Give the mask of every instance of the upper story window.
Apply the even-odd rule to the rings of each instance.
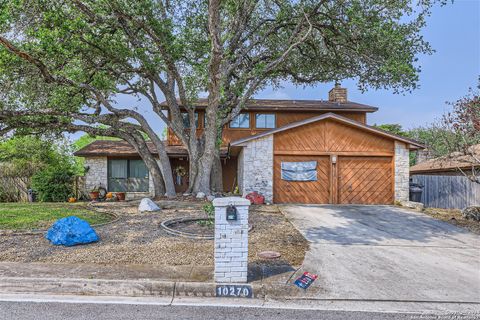
[[[230,128],[250,128],[250,117],[249,113],[241,113],[230,122]]]
[[[185,127],[185,128],[189,128],[190,126],[189,118],[188,113],[184,112],[180,115],[182,115],[183,123]],[[197,128],[198,128],[199,124],[198,118],[199,120],[198,112],[195,112],[195,123]]]
[[[276,120],[275,114],[256,114],[255,123],[255,127],[258,128],[275,128],[275,124]]]

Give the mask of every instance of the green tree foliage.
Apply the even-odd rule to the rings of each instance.
[[[69,197],[73,196],[73,185],[74,173],[71,166],[70,166],[65,163],[58,163],[60,164],[50,165],[32,175],[32,188],[35,190],[38,200],[42,202],[61,202],[66,201]]]
[[[379,125],[375,124],[374,126],[385,131],[398,135],[406,137],[410,137],[409,136],[408,132],[405,132],[400,124],[383,124]]]
[[[173,177],[164,146],[146,117],[131,106],[114,104],[123,94],[142,99],[150,104],[152,113],[164,120],[187,148],[190,161],[190,191],[210,193],[210,178],[215,157],[219,154],[217,139],[219,130],[241,111],[247,99],[267,86],[278,86],[284,81],[307,85],[351,78],[357,79],[359,88],[391,88],[396,92],[414,90],[417,85],[420,68],[417,63],[417,55],[432,53],[431,48],[421,35],[425,20],[436,0],[359,0],[337,1],[311,0],[288,1],[250,0],[169,0],[106,1],[86,0],[65,1],[61,0],[4,0],[0,9],[0,133],[19,128],[23,130],[41,132],[48,130],[84,131],[96,135],[112,135],[126,140],[137,148],[151,171],[155,169],[163,177],[169,194],[174,193]],[[200,137],[195,134],[193,101],[203,92],[207,92],[209,98],[206,110],[207,126]],[[148,153],[141,132],[146,133],[158,149],[161,169]],[[184,126],[179,103],[188,113],[191,126]],[[160,104],[159,92],[165,97],[166,103]],[[106,129],[98,128],[98,124],[107,125]],[[165,111],[170,111],[171,118],[167,118]]]
[[[45,201],[63,201],[67,198],[60,198],[56,195],[47,193],[50,190],[55,190],[55,194],[71,194],[72,190],[72,182],[65,177],[74,175],[74,161],[69,152],[69,148],[64,141],[51,138],[31,136],[15,136],[0,143],[0,170],[2,173],[0,176],[0,201],[17,201],[25,198],[28,189],[32,187],[35,188],[40,187],[38,191],[41,199],[45,199]],[[58,190],[63,189],[63,193]]]

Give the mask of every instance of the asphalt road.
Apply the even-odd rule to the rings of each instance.
[[[423,320],[427,319],[438,320],[454,319],[458,320],[479,319],[474,316],[467,316],[458,314],[444,315],[435,315],[404,313],[382,313],[360,312],[329,311],[282,309],[252,308],[239,307],[175,306],[115,304],[105,304],[49,302],[10,302],[2,301],[0,305],[0,319],[5,320],[95,320],[99,319],[108,320],[139,319],[143,320],[180,319],[205,319],[212,320],[216,319],[229,320],[259,319],[266,320],[292,320],[299,319],[304,320],[311,319],[340,320],[374,320],[378,319],[393,320],[410,320],[414,319]]]

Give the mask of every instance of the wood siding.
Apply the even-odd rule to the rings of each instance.
[[[413,175],[412,179],[414,183],[418,183],[424,186],[422,194],[421,201],[426,207],[453,209],[462,209],[469,206],[480,206],[480,185],[471,181],[463,175],[451,176],[453,175]]]
[[[393,183],[393,172],[392,157],[339,157],[338,164],[338,203],[343,204],[389,204],[393,203],[394,196]]]
[[[328,203],[330,196],[330,158],[326,156],[315,157],[295,156],[276,156],[274,159],[274,197],[273,201],[276,203]],[[281,162],[300,162],[303,161],[317,161],[317,181],[286,181],[281,179]]]
[[[394,200],[394,140],[330,119],[327,119],[274,134],[274,203],[328,203],[337,204],[392,204]],[[318,182],[305,182],[285,181],[281,179],[281,161],[311,161],[318,161],[317,170]]]
[[[276,118],[276,127],[280,127],[291,123],[299,121],[326,113],[327,112],[294,112],[280,111],[264,112],[266,111],[258,112],[250,111],[250,128],[229,128],[228,125],[224,127],[223,134],[223,145],[225,146],[232,141],[233,141],[247,137],[263,132],[267,131],[272,129],[263,129],[255,127],[255,116],[257,113],[266,114],[275,114]],[[366,112],[336,112],[338,115],[358,121],[365,124],[366,122]],[[168,145],[182,145],[180,139],[175,135],[171,129],[167,129],[167,141]],[[203,132],[204,124],[204,113],[202,110],[199,114],[199,127],[197,130],[197,137]]]
[[[274,150],[276,154],[290,153],[301,154],[299,153],[310,154],[317,153],[336,154],[340,155],[344,154],[353,155],[394,155],[394,143],[392,139],[387,138],[329,119],[322,121],[312,123],[289,130],[279,132],[274,135]]]

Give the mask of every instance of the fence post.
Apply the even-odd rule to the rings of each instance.
[[[250,201],[246,199],[238,197],[228,197],[224,198],[217,198],[212,201],[215,208],[215,248],[214,253],[215,265],[214,278],[216,283],[243,283],[247,282],[248,257],[248,218]]]

